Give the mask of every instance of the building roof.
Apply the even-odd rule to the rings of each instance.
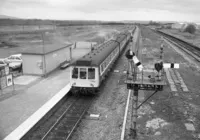
[[[99,66],[104,60],[113,50],[114,49],[117,47],[119,47],[119,43],[117,42],[120,42],[124,40],[125,38],[126,40],[126,35],[122,34],[119,34],[115,40],[110,40],[102,44],[97,48],[96,48],[87,54],[85,55],[81,58],[73,63],[72,62],[72,66]],[[127,33],[127,35],[129,34],[131,33]]]
[[[34,46],[36,45],[28,47],[24,50],[23,49],[22,54],[29,54],[42,55],[57,51],[58,50],[68,47],[69,47],[73,44],[58,44],[60,45],[52,44],[47,44],[49,45],[43,45],[45,46],[41,45]]]

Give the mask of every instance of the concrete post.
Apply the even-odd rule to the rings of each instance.
[[[72,48],[70,46],[70,62],[72,59]]]

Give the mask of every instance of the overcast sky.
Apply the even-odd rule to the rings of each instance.
[[[22,18],[36,18],[47,19],[70,20],[79,20],[77,19],[84,20],[113,20],[117,21],[122,20],[142,20],[177,21],[200,22],[200,0],[0,0],[0,15],[7,15]]]

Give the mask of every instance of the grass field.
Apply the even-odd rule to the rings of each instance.
[[[93,42],[97,42],[95,43],[99,44],[112,37],[121,31],[125,30],[127,28],[123,25],[115,25],[111,26],[107,25],[94,25],[92,26],[68,26],[56,27],[46,26],[40,27],[40,29],[36,26],[24,26],[26,27],[18,26],[0,26],[0,58],[4,58],[9,56],[10,55],[23,52],[26,48],[38,46],[38,45],[48,47],[48,45],[55,45],[55,47],[71,43],[82,41]]]

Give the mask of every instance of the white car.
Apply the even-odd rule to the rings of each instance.
[[[4,59],[0,59],[0,67],[4,66],[8,65],[7,64]]]
[[[22,63],[21,54],[15,54],[17,55],[12,55],[7,58],[5,58],[5,62],[9,64],[9,68],[13,70],[18,69],[22,69]]]

